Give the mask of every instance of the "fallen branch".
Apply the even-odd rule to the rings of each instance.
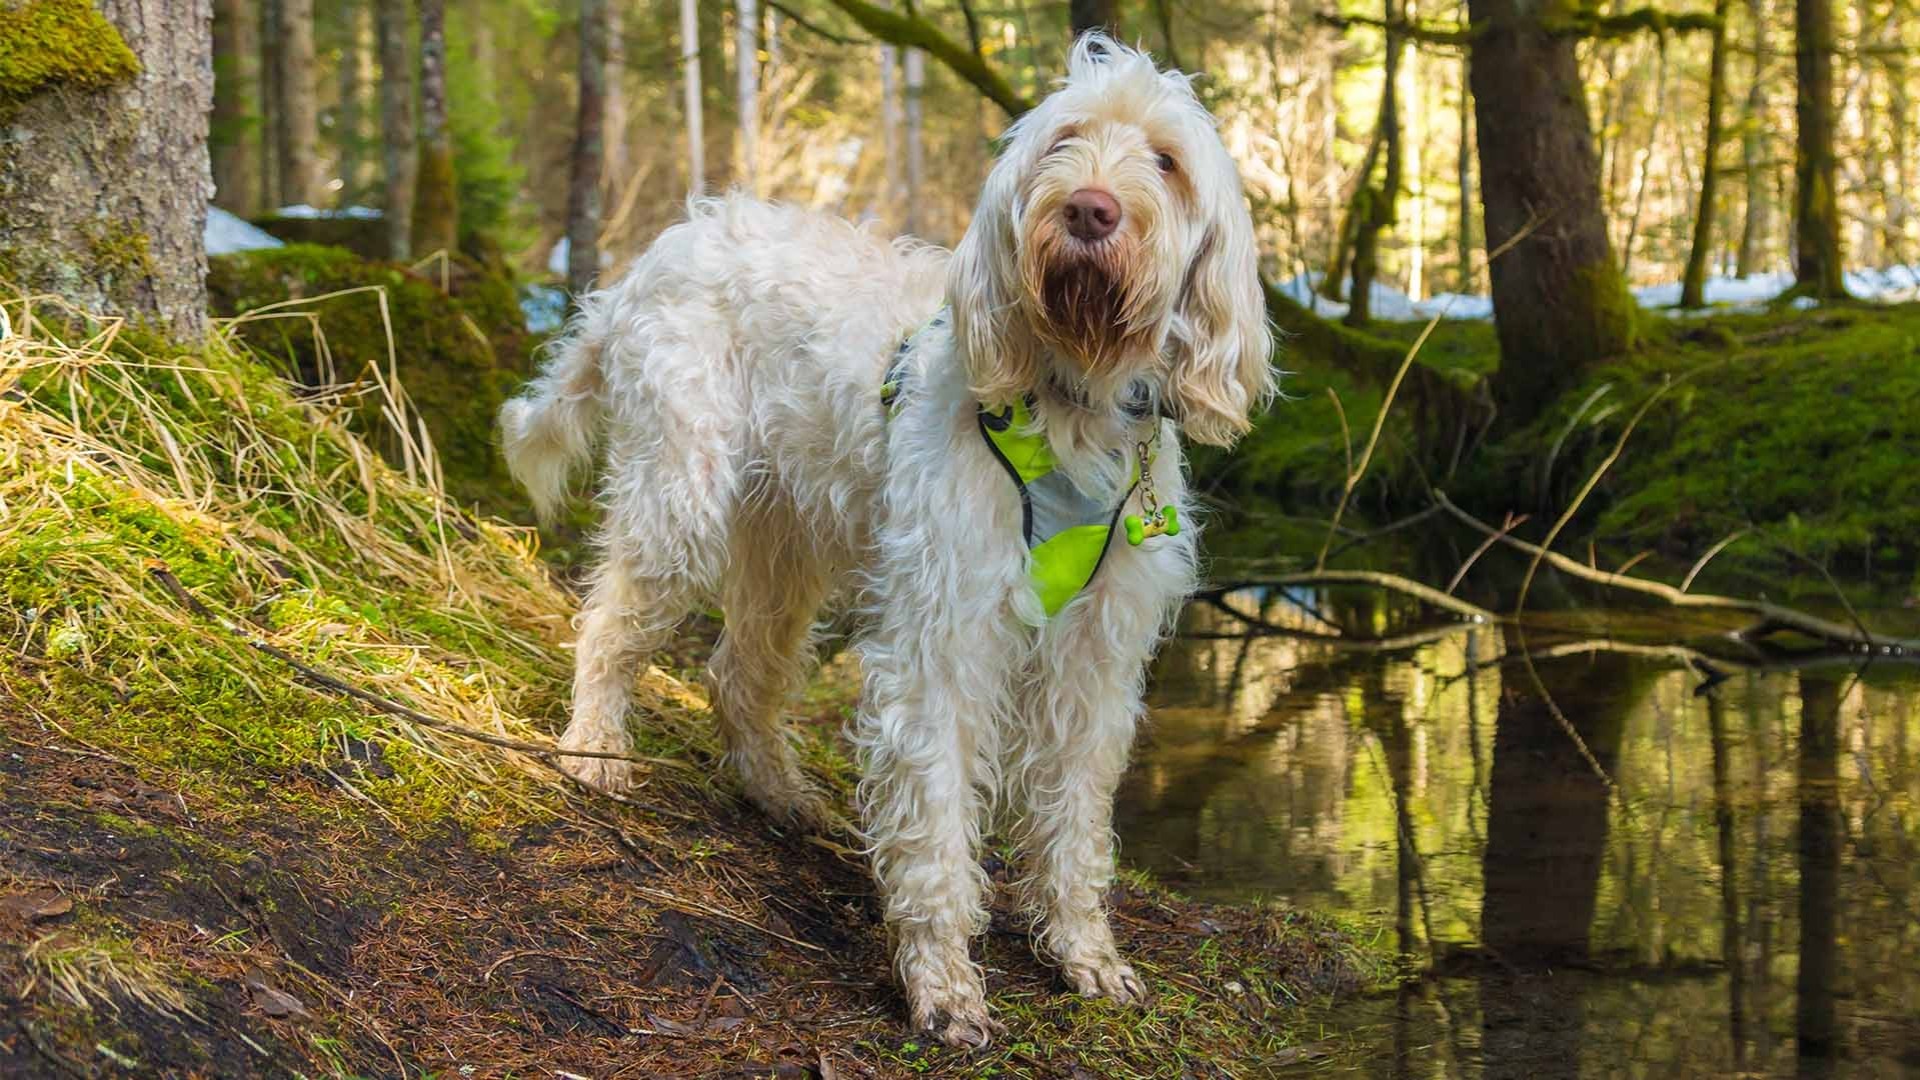
[[[1920,651],[1920,640],[1873,635],[1865,629],[1841,624],[1767,602],[1717,595],[1688,593],[1664,583],[1598,569],[1504,533],[1454,505],[1442,491],[1434,491],[1434,501],[1459,521],[1484,534],[1545,562],[1564,573],[1589,582],[1657,598],[1674,607],[1739,611],[1755,616],[1756,622],[1734,634],[1744,640],[1758,640],[1785,629],[1831,644],[1878,649],[1893,656]]]
[[[1361,585],[1386,589],[1404,594],[1431,605],[1476,621],[1497,622],[1499,618],[1488,610],[1416,581],[1388,573],[1360,570],[1323,570],[1275,576],[1258,580],[1232,582],[1214,585],[1195,593],[1197,598],[1212,599],[1241,589],[1262,587],[1281,588],[1321,585]]]
[[[874,38],[892,45],[922,49],[1005,111],[1010,118],[1016,118],[1032,108],[1033,103],[1017,92],[1002,74],[969,47],[949,37],[935,24],[912,10],[894,11],[860,0],[828,0]]]

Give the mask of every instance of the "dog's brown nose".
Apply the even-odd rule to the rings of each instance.
[[[1084,188],[1074,192],[1069,198],[1064,209],[1064,215],[1069,233],[1078,239],[1089,242],[1100,240],[1111,234],[1117,227],[1121,219],[1121,209],[1116,200],[1107,192],[1091,188]]]

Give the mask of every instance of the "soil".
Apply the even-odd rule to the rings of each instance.
[[[813,1076],[981,1075],[981,1059],[937,1048],[907,1030],[891,983],[877,901],[857,856],[789,835],[718,794],[710,805],[655,808],[663,824],[643,837],[584,801],[567,818],[491,836],[410,835],[327,777],[383,767],[376,748],[346,748],[336,768],[274,778],[312,808],[299,816],[211,802],[172,789],[131,762],[80,745],[6,710],[0,706],[0,1076]],[[1349,949],[1336,935],[1278,930],[1273,911],[1206,907],[1127,885],[1112,896],[1122,946],[1138,959],[1186,973],[1197,949],[1216,948],[1311,993],[1350,991],[1357,985]],[[1003,890],[983,951],[993,993],[1054,1009],[1062,1032],[1078,1010],[1107,1008],[1077,1001],[1038,959]],[[74,1002],[29,950],[103,939],[117,941],[136,971],[160,972],[185,996],[185,1010],[104,979],[88,1008]],[[999,1051],[1000,1075],[1093,1077],[1072,1048],[1035,1041]],[[1249,1024],[1275,1023],[1291,1007],[1197,972],[1174,976],[1215,997],[1234,994]],[[1140,1072],[1157,1072],[1154,1047],[1135,1047]]]

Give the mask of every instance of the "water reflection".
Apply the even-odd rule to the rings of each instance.
[[[1154,726],[1120,797],[1119,826],[1126,858],[1204,897],[1277,896],[1299,905],[1360,915],[1387,927],[1425,975],[1390,999],[1343,1008],[1328,1018],[1357,1046],[1348,1067],[1371,1075],[1496,1077],[1736,1075],[1899,1076],[1920,1069],[1920,915],[1914,908],[1920,777],[1914,763],[1920,690],[1911,669],[1735,672],[1703,693],[1703,674],[1658,648],[1536,648],[1536,667],[1559,713],[1536,690],[1507,634],[1493,627],[1406,627],[1375,599],[1241,594],[1187,612],[1182,638],[1157,667]],[[1365,627],[1392,646],[1246,634],[1246,615],[1281,628]]]

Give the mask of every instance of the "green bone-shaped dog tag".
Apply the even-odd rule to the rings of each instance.
[[[1146,520],[1137,515],[1129,515],[1123,520],[1130,546],[1140,546],[1146,538],[1163,535],[1178,536],[1180,531],[1176,507],[1167,506],[1159,509]]]

